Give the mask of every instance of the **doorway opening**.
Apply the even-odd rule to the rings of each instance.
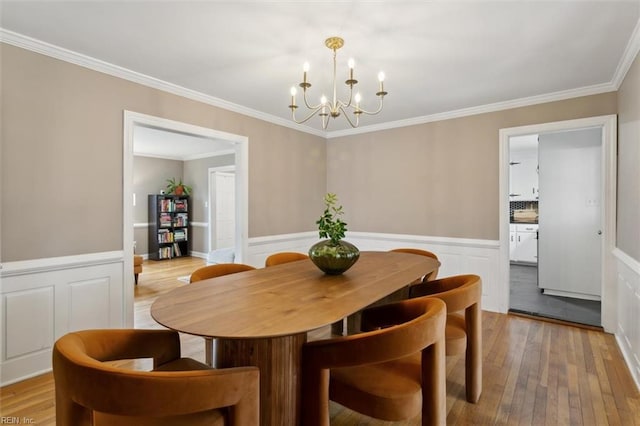
[[[510,295],[509,312],[538,316],[599,327],[601,323],[601,253],[602,244],[601,185],[602,127],[590,128],[509,137],[509,163],[510,245],[509,249]]]
[[[497,296],[501,312],[508,312],[511,306],[511,268],[512,206],[510,198],[510,138],[529,135],[542,135],[593,128],[600,129],[599,161],[601,169],[599,192],[599,202],[592,199],[583,200],[583,205],[598,210],[601,216],[601,228],[594,231],[599,241],[599,271],[591,273],[596,276],[596,282],[600,292],[600,325],[608,332],[615,332],[616,324],[616,299],[614,269],[615,263],[612,253],[615,246],[616,188],[616,154],[617,120],[615,115],[588,118],[501,129],[499,133],[499,153],[500,245],[500,277]],[[559,254],[558,258],[570,271],[578,269],[565,254]],[[515,208],[525,211],[520,213],[526,217],[527,210],[531,210],[531,205],[522,205]],[[534,270],[534,274],[537,283],[539,272]],[[543,188],[539,187],[541,197]],[[564,298],[567,294],[560,294]],[[550,294],[545,287],[544,291]],[[540,212],[543,206],[539,206]]]
[[[235,208],[235,229],[234,254],[236,261],[243,262],[248,250],[248,137],[236,135],[216,130],[167,119],[128,111],[124,111],[123,136],[123,270],[133,270],[134,225],[133,214],[135,199],[133,191],[134,135],[136,129],[149,128],[192,136],[204,140],[221,142],[230,148],[226,154],[234,154],[235,182],[234,192]],[[123,321],[126,327],[133,327],[133,294],[134,282],[132,274],[123,274],[124,285],[123,300]],[[205,167],[205,174],[202,178],[208,191],[208,177]],[[207,231],[200,240],[208,241]],[[203,209],[208,199],[208,195],[204,195]],[[207,223],[200,227],[208,227]],[[205,214],[203,219],[208,218]]]

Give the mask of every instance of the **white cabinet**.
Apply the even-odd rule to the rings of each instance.
[[[511,150],[510,155],[510,201],[532,201],[538,199],[538,160],[537,151],[529,150],[525,151]]]
[[[537,263],[538,255],[538,224],[510,224],[510,260],[516,262]]]

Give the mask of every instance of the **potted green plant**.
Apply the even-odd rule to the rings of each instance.
[[[319,231],[319,237],[325,239],[313,245],[309,251],[309,257],[317,267],[327,274],[336,275],[341,274],[349,269],[359,259],[359,251],[357,247],[350,243],[343,240],[348,225],[340,217],[344,213],[341,206],[337,205],[337,195],[333,193],[327,193],[324,198],[325,209],[321,217],[316,221]]]
[[[190,186],[183,184],[182,180],[177,181],[176,178],[167,179],[168,184],[166,190],[167,188],[167,194],[174,195],[179,195],[177,196],[185,195],[189,196],[192,190]]]

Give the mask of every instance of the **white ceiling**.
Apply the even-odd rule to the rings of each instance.
[[[134,155],[186,161],[209,157],[213,155],[230,154],[234,153],[235,148],[232,142],[182,133],[165,129],[141,126],[134,127],[134,144],[133,151]]]
[[[509,103],[539,101],[615,90],[638,47],[640,0],[614,1],[518,1],[514,0],[492,1],[242,1],[12,1],[0,0],[0,24],[4,35],[22,35],[186,89],[238,111],[279,121],[289,120],[289,88],[302,80],[302,62],[310,62],[311,102],[316,102],[323,93],[330,95],[331,51],[324,46],[325,37],[336,35],[344,37],[346,46],[338,51],[338,79],[342,87],[347,73],[346,60],[353,56],[365,108],[372,110],[379,69],[387,74],[385,108],[378,116],[363,117],[360,125],[374,127],[406,122]],[[349,127],[341,117],[330,124],[328,131],[341,131]],[[318,132],[318,120],[311,120],[307,131]]]

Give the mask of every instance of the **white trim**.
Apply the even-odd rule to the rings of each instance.
[[[482,306],[484,310],[493,311],[498,311],[498,307],[494,301],[499,299],[497,294],[499,287],[498,283],[499,271],[499,243],[494,240],[481,240],[414,235],[361,232],[347,232],[345,239],[354,244],[362,251],[368,250],[384,251],[400,247],[411,247],[429,250],[437,254],[441,262],[439,277],[468,273],[474,273],[483,277]],[[249,253],[247,263],[256,267],[262,267],[267,256],[273,253],[283,251],[292,251],[306,253],[313,244],[319,240],[317,230],[292,234],[286,234],[251,238],[249,242]]]
[[[69,332],[83,328],[130,328],[122,321],[126,317],[123,306],[125,281],[129,276],[133,281],[133,267],[124,269],[126,258],[123,251],[106,252],[9,262],[3,265],[0,290],[0,311],[3,325],[0,330],[0,386],[29,378],[51,369],[51,351],[56,339]]]
[[[173,84],[85,55],[38,40],[24,35],[0,28],[0,41],[22,48],[71,63],[106,74],[190,99],[244,115],[300,131],[324,137],[324,132],[305,126],[301,126],[289,120],[259,111]]]
[[[495,240],[486,240],[459,238],[426,236],[402,234],[370,233],[368,232],[348,232],[345,239],[354,238],[362,240],[368,240],[383,241],[412,243],[427,244],[435,244],[445,246],[452,246],[499,249],[499,241]]]
[[[123,121],[123,206],[123,237],[125,256],[125,268],[132,267],[133,255],[133,208],[127,200],[131,200],[133,195],[132,181],[133,177],[133,134],[135,126],[139,125],[172,130],[189,134],[202,136],[212,139],[229,141],[234,145],[235,163],[237,178],[236,182],[237,212],[236,223],[237,229],[236,254],[238,259],[242,259],[247,250],[248,244],[248,147],[249,141],[247,137],[168,119],[125,110]],[[125,314],[125,325],[133,327],[133,278],[125,274],[124,310]]]
[[[640,22],[638,23],[610,82],[573,89],[461,109],[424,116],[350,129],[327,132],[304,125],[298,125],[290,120],[261,112],[142,74],[66,49],[4,29],[0,27],[0,41],[28,50],[42,54],[100,72],[200,102],[295,130],[329,139],[415,125],[532,105],[615,91],[618,89],[640,48]]]
[[[208,223],[206,222],[191,222],[191,226],[194,227],[208,228]]]
[[[613,250],[613,256],[617,259],[616,283],[618,292],[617,319],[617,327],[615,335],[618,345],[638,389],[640,391],[640,261],[634,259],[618,248]]]
[[[311,239],[318,239],[318,231],[309,231],[305,232],[273,235],[269,236],[255,237],[250,238],[250,245],[254,247],[262,245],[268,245],[280,241],[293,241]]]
[[[609,82],[600,84],[546,94],[539,95],[461,109],[407,119],[383,123],[351,129],[331,131],[326,133],[326,138],[329,139],[391,129],[411,126],[481,114],[546,103],[570,99],[584,96],[600,94],[610,92],[617,90],[614,84]]]
[[[618,90],[622,83],[633,62],[640,51],[640,20],[638,20],[631,37],[628,42],[623,55],[619,62],[613,77],[612,82],[616,90]]]
[[[602,191],[602,206],[603,230],[601,290],[602,306],[601,320],[603,328],[608,332],[614,332],[616,325],[616,307],[617,303],[614,270],[614,262],[612,254],[615,245],[616,203],[617,115],[612,115],[602,116],[500,129],[499,134],[499,217],[500,257],[500,275],[501,291],[498,292],[500,312],[507,312],[509,308],[509,194],[509,138],[513,136],[544,133],[592,127],[601,127],[603,140],[602,149],[602,176],[603,180]]]
[[[135,228],[147,228],[149,227],[149,223],[147,222],[143,223],[134,223],[133,226]]]
[[[38,273],[56,271],[108,264],[120,262],[124,260],[123,251],[112,251],[59,257],[36,259],[22,261],[4,262],[0,271],[0,277],[4,278],[8,277]]]
[[[612,253],[614,257],[626,266],[637,275],[640,275],[640,261],[636,260],[620,249],[616,247]]]

